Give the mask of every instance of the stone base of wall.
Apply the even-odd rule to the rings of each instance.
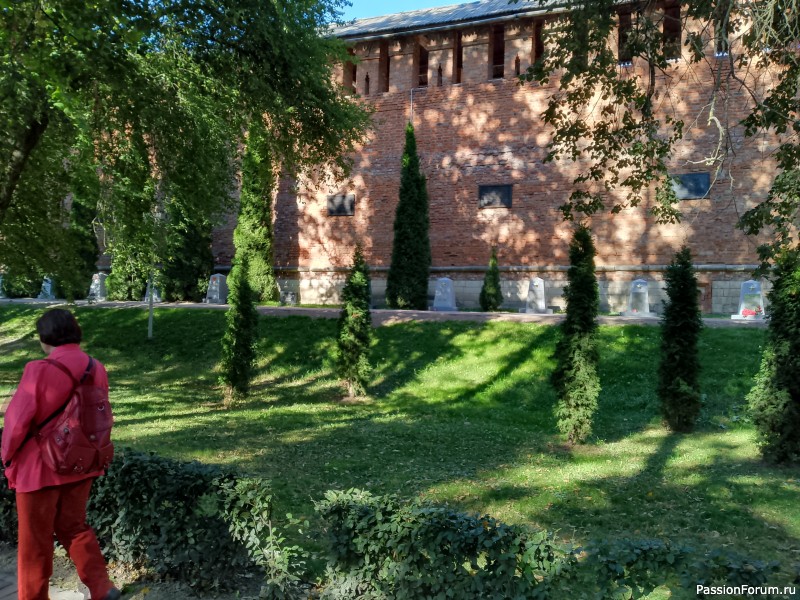
[[[641,278],[647,282],[648,304],[651,312],[661,314],[666,300],[664,277],[665,266],[633,267],[616,267],[600,266],[597,270],[601,312],[617,313],[629,310],[631,282]],[[703,313],[732,314],[737,313],[742,283],[751,279],[752,265],[704,265],[697,268],[701,308]],[[504,299],[503,309],[525,309],[530,280],[537,276],[544,280],[547,306],[557,312],[563,312],[565,305],[563,290],[567,282],[567,267],[551,267],[537,270],[525,267],[507,267],[501,270],[501,287]],[[287,270],[278,271],[280,291],[296,292],[300,304],[322,305],[339,304],[346,275],[346,270]],[[432,306],[438,277],[447,277],[452,280],[457,306],[463,309],[479,308],[479,296],[483,281],[483,274],[480,269],[433,269],[429,280],[428,295]],[[385,307],[386,269],[372,271],[373,308]],[[765,298],[770,287],[768,282],[761,281]]]

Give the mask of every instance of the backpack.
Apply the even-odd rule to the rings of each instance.
[[[110,437],[113,420],[107,389],[97,386],[94,381],[95,361],[89,356],[89,363],[79,382],[63,364],[51,359],[44,359],[67,374],[73,383],[73,387],[63,406],[56,411],[40,424],[35,434],[40,450],[43,462],[56,473],[66,475],[94,472],[107,469],[113,458],[114,450]]]

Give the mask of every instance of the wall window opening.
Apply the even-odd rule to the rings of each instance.
[[[417,65],[416,71],[417,75],[416,87],[428,87],[429,53],[425,46],[418,42],[416,46],[415,57]]]
[[[632,66],[633,56],[629,43],[632,30],[632,14],[629,12],[619,12],[618,39],[618,62],[620,66]]]
[[[343,86],[348,93],[356,94],[357,74],[357,65],[355,62],[355,53],[353,49],[349,47],[348,52],[348,59],[344,62],[343,69]]]
[[[491,27],[490,32],[489,47],[490,69],[490,79],[500,79],[504,77],[505,57],[505,29],[503,25],[496,25]]]
[[[719,58],[728,56],[730,51],[729,42],[729,8],[724,3],[720,3],[714,17],[715,56]]]
[[[543,36],[544,22],[540,20],[534,23],[532,49],[532,65],[542,60],[544,55],[544,43]]]
[[[678,60],[681,56],[681,25],[680,4],[671,4],[664,7],[663,32],[663,49],[664,55],[667,60]]]
[[[390,70],[389,45],[388,41],[380,41],[379,60],[378,68],[379,72],[378,91],[381,92],[389,92]]]
[[[370,91],[370,81],[369,74],[366,74],[364,80],[364,94],[365,96],[369,95]]]
[[[463,60],[462,31],[456,31],[454,37],[453,55],[454,53],[453,68],[452,81],[457,84],[462,82]]]

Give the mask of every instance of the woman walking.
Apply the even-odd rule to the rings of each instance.
[[[60,309],[46,311],[36,324],[42,349],[49,360],[33,360],[25,366],[22,378],[6,410],[2,440],[2,459],[10,488],[15,490],[19,523],[18,544],[18,600],[48,600],[49,581],[53,567],[54,536],[58,539],[75,565],[79,576],[95,600],[117,600],[121,594],[111,581],[95,534],[86,522],[86,507],[93,481],[103,470],[60,475],[44,463],[34,432],[63,406],[74,390],[73,380],[80,381],[91,364],[95,386],[108,390],[107,374],[103,365],[86,354],[79,347],[82,337],[81,329],[72,312]]]

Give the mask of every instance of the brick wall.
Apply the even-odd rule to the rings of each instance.
[[[529,279],[538,274],[552,280],[552,304],[559,306],[558,290],[563,285],[572,225],[564,222],[558,208],[568,197],[578,165],[543,162],[551,133],[539,119],[558,81],[544,87],[533,84],[519,85],[515,77],[517,57],[523,72],[531,61],[534,20],[506,24],[504,79],[489,79],[489,26],[462,29],[463,63],[462,84],[453,84],[455,31],[448,31],[388,40],[390,83],[388,93],[379,93],[381,41],[356,44],[354,51],[362,59],[357,68],[356,91],[363,95],[368,74],[370,94],[362,98],[374,106],[374,130],[369,142],[355,155],[352,177],[335,186],[318,188],[300,180],[295,187],[284,181],[278,194],[275,215],[275,264],[286,286],[297,285],[303,302],[336,301],[341,278],[337,270],[349,265],[356,240],[362,242],[379,294],[391,256],[392,226],[397,202],[405,123],[414,122],[422,169],[427,178],[430,201],[430,234],[434,272],[431,281],[452,269],[460,305],[477,305],[477,295],[492,246],[497,246],[508,302],[524,303]],[[606,309],[623,310],[630,280],[642,277],[651,281],[651,305],[660,305],[663,269],[684,242],[689,245],[699,267],[704,311],[729,312],[731,304],[722,301],[729,287],[748,279],[758,243],[734,228],[740,214],[766,196],[776,169],[771,157],[777,140],[769,138],[745,139],[738,121],[749,111],[749,96],[743,87],[731,87],[713,107],[713,116],[730,131],[728,156],[715,172],[702,161],[717,150],[719,129],[711,117],[710,86],[728,61],[710,56],[704,64],[691,66],[684,62],[659,81],[658,110],[686,121],[685,134],[669,166],[672,173],[710,172],[712,187],[708,198],[681,201],[682,223],[658,226],[647,213],[655,194],[650,190],[642,206],[615,215],[604,213],[590,219],[597,247],[598,272]],[[512,185],[512,208],[478,208],[478,185]],[[355,215],[347,217],[327,216],[327,195],[355,193]],[[418,76],[418,43],[429,51],[428,87],[413,89]],[[646,77],[641,64],[620,68],[622,75]],[[745,82],[755,90],[762,84],[756,73],[750,73]],[[222,265],[225,251],[215,253]]]

